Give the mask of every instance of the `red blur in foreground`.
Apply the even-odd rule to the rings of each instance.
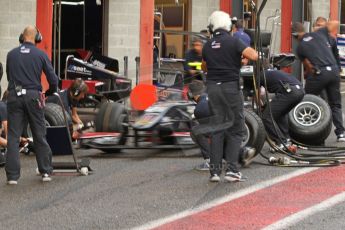
[[[345,172],[345,165],[334,167],[326,167],[294,177],[248,194],[231,200],[210,208],[178,219],[155,228],[155,230],[177,229],[200,230],[216,230],[223,229],[232,230],[230,229],[239,230],[239,229],[252,230],[261,229],[297,213],[310,208],[335,196],[341,194],[345,191],[345,180],[343,176]],[[294,229],[294,226],[287,227],[285,226],[280,229]],[[316,226],[318,223],[312,223]]]
[[[144,84],[139,84],[131,91],[130,98],[132,108],[136,110],[144,110],[151,106],[152,105],[157,101],[157,90],[155,86],[154,85]]]

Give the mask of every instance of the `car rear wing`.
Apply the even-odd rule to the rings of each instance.
[[[76,58],[71,55],[66,58],[65,79],[68,80],[72,80],[80,78],[86,81],[95,81],[103,83],[102,87],[97,87],[97,91],[96,94],[104,96],[111,100],[116,101],[125,98],[129,96],[131,91],[132,81],[124,76],[117,73],[100,67]]]

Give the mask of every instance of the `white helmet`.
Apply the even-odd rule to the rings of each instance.
[[[230,31],[231,29],[231,24],[232,26],[230,15],[222,11],[214,11],[210,16],[208,20],[208,27],[211,33],[216,30],[219,29],[223,29],[227,31]]]

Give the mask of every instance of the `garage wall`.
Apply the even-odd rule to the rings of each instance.
[[[191,30],[194,32],[199,32],[200,30],[207,29],[208,22],[208,18],[214,10],[219,10],[219,0],[192,0],[192,26]]]
[[[6,57],[8,52],[19,44],[18,39],[19,35],[27,25],[35,25],[36,19],[36,0],[15,0],[17,1],[9,0],[1,0],[0,15],[0,61],[5,68],[6,62]],[[1,81],[1,86],[3,90],[7,87],[7,79],[6,74],[4,74]]]
[[[326,18],[329,18],[330,6],[330,1],[328,0],[313,0],[312,3],[312,20],[315,21],[315,20],[318,16],[322,16]],[[269,16],[274,15],[276,9],[281,9],[281,0],[268,0],[264,10],[263,11],[261,17],[261,27],[263,30],[265,26],[266,18]],[[274,52],[280,52],[281,34],[280,26],[277,26],[275,32],[276,30],[276,36],[273,42],[275,42],[273,44]],[[268,30],[272,30],[272,21],[269,21],[268,26]],[[258,0],[259,5],[260,5],[262,1]]]
[[[312,10],[312,17],[313,21],[315,21],[317,17],[321,16],[327,18],[329,18],[330,14],[330,0],[315,0],[313,1]]]
[[[262,30],[265,30],[266,20],[269,16],[271,16],[275,15],[276,9],[281,9],[281,0],[268,0],[263,11],[262,12],[260,20],[260,25]],[[273,50],[271,52],[275,53],[279,53],[280,52],[281,38],[281,31],[280,20],[277,21],[278,25],[274,25],[274,30],[272,36],[273,41],[272,42],[272,46]],[[267,23],[267,30],[272,31],[273,25],[273,20],[268,20]],[[259,7],[262,1],[260,0],[258,2],[258,6],[256,7]]]
[[[140,23],[140,0],[109,0],[109,14],[108,37],[108,56],[115,58],[119,60],[119,65],[120,73],[123,73],[123,57],[128,55],[129,61],[129,76],[134,82],[135,76],[135,57],[139,55],[139,43],[140,35],[139,31]]]

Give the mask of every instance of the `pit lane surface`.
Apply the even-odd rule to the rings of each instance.
[[[17,186],[6,186],[4,172],[0,175],[4,185],[0,187],[1,198],[0,203],[0,222],[3,229],[126,229],[188,209],[255,184],[260,181],[287,173],[295,169],[269,167],[258,164],[242,171],[250,178],[249,182],[232,184],[224,183],[215,184],[208,182],[209,173],[202,173],[192,170],[194,166],[200,162],[200,158],[190,157],[176,157],[179,153],[154,154],[148,158],[143,156],[142,150],[130,154],[121,156],[102,155],[93,151],[87,155],[93,155],[91,165],[95,170],[94,174],[86,177],[82,176],[75,177],[63,176],[56,176],[51,183],[42,184],[39,177],[35,175],[35,160],[33,156],[22,156],[22,176]],[[63,160],[71,159],[65,156],[56,158]],[[164,156],[168,154],[172,157]]]
[[[79,155],[91,157],[91,166],[96,172],[91,176],[54,176],[52,182],[43,184],[35,173],[36,164],[34,156],[21,156],[22,170],[22,175],[17,186],[7,186],[4,171],[0,174],[0,229],[128,229],[136,227],[141,227],[150,222],[207,204],[211,201],[238,193],[278,177],[288,175],[302,169],[298,168],[289,168],[273,167],[265,165],[266,161],[258,155],[251,167],[241,170],[250,180],[242,183],[212,183],[208,182],[209,173],[196,171],[192,168],[201,162],[201,158],[197,157],[198,149],[182,151],[133,150],[118,154],[103,154],[96,150],[78,151]],[[345,224],[343,220],[345,203],[341,201],[305,216],[297,210],[290,212],[304,218],[294,220],[287,225],[281,225],[283,229],[345,229]],[[276,192],[273,197],[286,197],[289,201],[294,199],[286,195],[290,191],[282,189]],[[321,181],[337,179],[339,184],[345,174],[331,174]],[[237,206],[233,206],[230,212],[239,214],[238,219],[242,218],[247,212],[237,212]],[[57,161],[72,160],[70,156],[53,157]],[[215,224],[216,212],[206,218],[211,223]],[[333,133],[326,141],[330,144],[335,144],[335,137]],[[261,217],[253,212],[248,216],[259,221]],[[326,182],[324,188],[326,192],[334,189]],[[309,180],[304,180],[301,185],[310,186]],[[304,197],[307,202],[311,193],[304,193]],[[234,224],[230,225],[235,229],[242,229]],[[253,225],[251,229],[258,229],[260,225]],[[266,145],[262,152],[268,152]],[[279,212],[276,208],[270,212]],[[316,202],[309,207],[319,204]]]

